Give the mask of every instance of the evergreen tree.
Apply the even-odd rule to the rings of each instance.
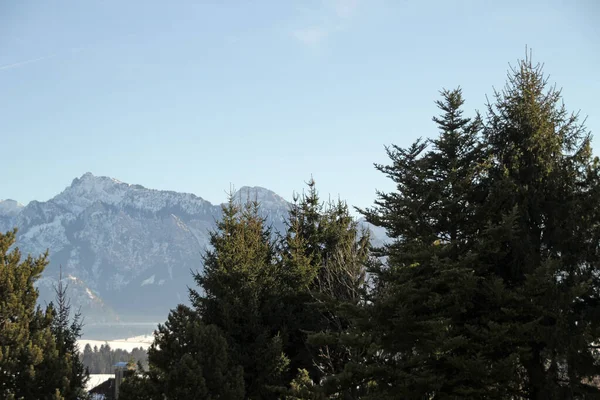
[[[93,372],[90,367],[92,365],[93,351],[91,346],[88,342],[84,347],[83,351],[81,354],[81,359],[82,363],[90,373],[100,373],[98,372]]]
[[[299,213],[300,204],[295,202],[290,209],[288,217],[286,234],[279,237],[279,266],[282,280],[288,289],[280,298],[279,303],[281,304],[279,324],[285,326],[285,335],[284,350],[290,361],[288,372],[285,378],[285,382],[292,382],[300,370],[304,370],[308,375],[317,376],[318,372],[314,364],[313,353],[307,343],[307,330],[318,329],[318,320],[319,316],[314,309],[306,306],[314,301],[310,293],[310,288],[318,272],[311,254],[306,250],[313,245],[306,236],[300,233],[302,229],[302,220]]]
[[[75,400],[82,399],[86,396],[85,387],[89,374],[79,357],[79,352],[77,341],[81,336],[83,325],[79,311],[71,319],[71,308],[70,301],[67,295],[68,285],[63,283],[61,267],[58,284],[55,288],[56,298],[56,305],[51,303],[49,307],[53,310],[54,315],[51,325],[51,331],[55,341],[57,353],[55,358],[47,358],[40,368],[45,370],[45,374],[51,387],[58,387],[65,400]]]
[[[158,327],[154,342],[149,350],[149,358],[150,368],[148,372],[128,377],[123,383],[120,398],[126,400],[141,399],[161,399],[165,396],[170,399],[185,400],[205,399],[240,400],[245,399],[243,372],[241,367],[232,363],[232,359],[227,342],[219,328],[213,325],[205,325],[194,310],[180,304],[175,310],[171,311],[165,324]]]
[[[600,372],[600,364],[592,345],[600,335],[598,313],[598,231],[600,216],[597,205],[599,200],[599,161],[592,155],[590,134],[578,120],[577,115],[568,113],[561,101],[561,92],[548,85],[540,65],[535,65],[529,56],[510,71],[508,84],[502,92],[496,92],[494,104],[489,104],[484,138],[491,159],[485,184],[490,193],[483,210],[488,228],[483,232],[479,252],[487,273],[501,280],[492,293],[495,303],[489,315],[490,337],[488,351],[507,360],[514,360],[514,376],[520,379],[520,388],[525,397],[535,399],[583,398],[586,393],[600,393],[583,382]]]
[[[322,203],[319,198],[314,180],[308,182],[308,193],[296,198],[290,210],[287,224],[288,228],[282,245],[284,265],[288,260],[304,266],[296,271],[301,271],[305,281],[304,286],[298,285],[296,300],[299,308],[296,312],[295,325],[299,334],[293,348],[286,351],[291,360],[291,372],[302,374],[297,379],[305,380],[308,375],[316,384],[342,371],[346,363],[357,358],[358,354],[340,341],[340,336],[349,326],[350,321],[342,315],[341,308],[349,304],[356,306],[363,298],[362,294],[365,282],[365,264],[367,259],[369,238],[367,232],[361,232],[349,213],[347,205],[343,201]],[[345,398],[354,398],[358,395],[351,390],[344,394]],[[335,385],[330,385],[335,389],[326,392],[330,397],[340,389]],[[323,389],[318,386],[313,386],[313,392]]]
[[[45,385],[49,380],[43,369],[37,371],[47,360],[55,357],[58,353],[52,333],[51,326],[55,313],[50,306],[45,312],[36,304],[38,293],[34,285],[48,263],[46,253],[36,258],[29,256],[23,259],[18,248],[11,249],[15,242],[17,229],[0,235],[0,397],[12,399],[41,399],[60,398],[60,392],[57,392],[58,384]]]
[[[477,397],[489,392],[487,385],[478,388],[471,381],[486,382],[486,364],[478,360],[467,339],[470,335],[463,321],[471,311],[477,280],[473,273],[471,254],[478,228],[476,205],[481,198],[477,185],[484,156],[478,143],[480,118],[471,119],[462,117],[463,100],[461,90],[442,91],[442,99],[436,103],[443,113],[434,119],[440,130],[439,138],[428,141],[418,140],[406,150],[395,146],[387,149],[393,164],[375,166],[393,180],[398,190],[392,193],[379,193],[376,207],[363,211],[369,222],[386,228],[388,236],[394,240],[374,253],[385,258],[385,263],[373,263],[374,289],[361,322],[367,327],[372,346],[367,366],[354,372],[357,377],[363,376],[362,387],[371,378],[375,384],[370,390],[372,398],[414,398]],[[361,366],[347,365],[349,371]]]
[[[276,250],[271,238],[271,233],[260,216],[258,202],[249,202],[244,205],[236,204],[232,197],[223,208],[223,218],[217,225],[217,230],[211,234],[210,243],[212,247],[204,256],[204,271],[195,274],[194,278],[201,291],[190,290],[192,302],[204,324],[218,326],[225,335],[234,363],[243,367],[246,399],[277,399],[276,389],[285,386],[285,373],[289,362],[283,351],[282,325],[279,316],[280,301],[288,286],[281,281],[276,256]]]
[[[441,399],[446,398],[583,398],[598,391],[586,383],[598,374],[598,359],[591,344],[598,341],[598,226],[599,162],[591,156],[589,133],[559,104],[560,92],[548,88],[540,67],[525,59],[510,75],[506,89],[495,96],[495,103],[489,105],[485,125],[478,116],[472,120],[461,117],[462,97],[459,90],[442,92],[441,117],[434,119],[441,131],[437,140],[418,141],[408,148],[388,147],[392,165],[376,167],[396,183],[396,192],[379,194],[374,208],[364,211],[368,221],[385,228],[393,241],[375,253],[385,260],[373,269],[374,287],[367,305],[355,310],[357,329],[348,331],[348,337],[367,338],[373,344],[363,364],[348,363],[344,372],[352,372],[347,385],[367,385],[370,379],[369,398]]]
[[[197,398],[202,392],[211,398],[277,399],[287,384],[286,377],[288,360],[283,350],[287,335],[286,323],[289,313],[288,303],[281,300],[289,296],[289,283],[284,280],[293,276],[283,272],[271,234],[259,214],[259,205],[255,202],[237,204],[231,196],[228,203],[223,208],[223,216],[210,238],[211,249],[204,254],[204,271],[193,274],[199,290],[190,289],[191,308],[180,306],[170,314],[169,321],[156,332],[155,342],[149,351],[149,371],[137,377],[129,378],[124,390],[129,399],[148,398],[160,398],[160,392],[180,399]]]
[[[80,356],[81,361],[85,369],[89,371],[92,374],[109,374],[114,372],[114,365],[119,362],[127,362],[133,359],[137,363],[141,363],[144,370],[148,368],[147,352],[142,348],[135,348],[130,352],[123,349],[112,349],[108,344],[102,345],[99,350],[96,345],[93,350],[89,344],[87,344]]]
[[[300,369],[295,379],[292,380],[288,392],[284,397],[285,400],[324,400],[327,398],[323,391],[318,388],[310,377],[309,372],[305,369]]]

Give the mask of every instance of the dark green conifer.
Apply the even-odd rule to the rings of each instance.
[[[58,284],[55,288],[56,298],[56,305],[51,304],[52,308],[56,310],[51,325],[51,330],[57,347],[57,358],[49,361],[44,366],[49,377],[49,383],[55,386],[59,384],[60,394],[67,400],[79,400],[85,398],[85,385],[88,379],[89,375],[80,358],[77,340],[81,337],[83,325],[81,314],[77,311],[71,318],[71,304],[67,293],[69,284],[63,284],[62,267]]]
[[[148,352],[150,368],[147,372],[139,371],[139,375],[129,376],[123,385],[120,397],[125,400],[144,399],[163,399],[163,395],[170,399],[187,400],[201,399],[212,400],[241,400],[245,398],[243,371],[239,365],[233,364],[228,345],[220,329],[214,325],[205,325],[193,309],[180,305],[171,312],[165,324],[160,324],[155,335],[155,340]]]
[[[223,207],[223,215],[210,239],[211,249],[204,255],[204,270],[194,276],[200,290],[190,290],[192,302],[203,322],[208,325],[215,325],[221,329],[226,339],[234,362],[243,368],[246,396],[250,399],[277,399],[276,389],[286,386],[285,377],[289,361],[284,352],[284,329],[280,315],[281,299],[286,291],[287,283],[282,281],[275,246],[271,238],[271,233],[260,216],[258,202],[237,204],[231,196],[228,204]]]
[[[491,160],[485,182],[489,195],[483,211],[488,228],[483,233],[479,251],[482,264],[490,275],[500,279],[493,292],[493,308],[488,316],[489,354],[514,361],[514,377],[520,381],[519,389],[527,398],[542,399],[583,398],[586,393],[600,393],[583,382],[587,379],[600,374],[600,365],[592,345],[600,337],[598,313],[598,228],[600,224],[598,159],[592,156],[590,135],[575,114],[568,113],[561,100],[561,92],[549,86],[540,65],[533,65],[530,55],[510,71],[508,83],[503,91],[495,93],[494,103],[489,104],[484,138]]]
[[[547,87],[542,71],[527,58],[511,71],[506,89],[496,94],[494,103],[489,105],[485,124],[477,117],[471,121],[461,116],[462,99],[459,91],[443,92],[443,100],[437,104],[445,114],[435,120],[441,130],[438,140],[418,141],[406,150],[395,146],[387,150],[393,164],[376,167],[396,182],[396,192],[379,194],[374,208],[365,211],[368,221],[385,228],[393,241],[375,254],[386,257],[381,265],[373,270],[375,286],[368,304],[357,311],[359,330],[349,331],[349,336],[368,338],[373,345],[363,364],[348,363],[345,372],[352,372],[348,384],[370,385],[369,398],[430,398],[523,398],[540,399],[587,398],[598,391],[587,383],[600,372],[593,344],[598,341],[598,247],[600,214],[597,209],[599,189],[598,159],[592,157],[589,132],[560,103],[560,92]]]
[[[478,279],[473,270],[473,252],[479,227],[476,205],[483,200],[479,183],[485,159],[478,140],[481,124],[479,118],[471,119],[462,116],[463,101],[461,91],[444,90],[440,101],[436,102],[443,114],[433,119],[441,132],[436,139],[426,141],[418,140],[406,150],[393,145],[387,149],[392,165],[376,165],[377,169],[386,174],[396,185],[396,192],[379,194],[375,207],[364,211],[368,221],[378,226],[385,227],[392,242],[375,251],[376,256],[384,257],[385,263],[375,262],[372,269],[374,287],[367,305],[358,314],[363,331],[352,332],[358,340],[366,337],[371,342],[363,365],[350,364],[346,366],[346,383],[352,385],[369,386],[369,398],[443,398],[478,397],[487,391],[487,365],[477,358],[477,352],[469,345],[469,329],[465,322],[473,309]],[[348,377],[348,372],[352,373],[354,380]]]
[[[339,336],[349,328],[350,321],[342,314],[342,308],[348,305],[357,306],[363,298],[365,279],[365,265],[368,253],[369,236],[367,232],[362,232],[350,214],[347,205],[341,201],[324,203],[319,199],[314,180],[308,182],[308,192],[300,197],[296,197],[288,218],[288,229],[283,241],[282,247],[285,261],[287,255],[294,254],[296,258],[301,260],[304,266],[306,285],[296,287],[298,308],[294,322],[296,327],[297,337],[295,349],[288,350],[292,367],[290,372],[300,374],[299,378],[305,382],[307,375],[317,384],[311,386],[312,396],[317,396],[319,392],[330,397],[340,395],[340,388],[336,385],[331,385],[331,390],[326,389],[320,384],[343,370],[346,363],[359,357],[354,349],[345,345]],[[352,389],[343,396],[357,396]]]
[[[36,258],[29,256],[23,259],[18,248],[14,248],[17,230],[4,234],[0,233],[0,397],[16,399],[42,399],[61,398],[60,383],[52,382],[47,370],[44,366],[55,361],[58,356],[58,352],[52,329],[55,312],[51,305],[44,311],[36,304],[38,292],[34,285],[48,263],[46,253]]]

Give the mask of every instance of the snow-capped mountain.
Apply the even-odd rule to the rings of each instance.
[[[21,212],[24,207],[23,205],[14,200],[9,199],[5,200],[0,200],[0,231],[4,232],[14,227],[10,224],[12,224],[15,217]]]
[[[69,285],[73,305],[81,308],[88,324],[103,323],[119,320],[164,320],[169,310],[181,302],[186,302],[188,296],[187,285],[193,285],[190,272],[202,268],[201,256],[208,246],[209,232],[221,216],[221,205],[215,205],[193,194],[149,189],[139,185],[132,185],[107,177],[100,177],[87,173],[76,179],[63,192],[46,202],[33,201],[24,207],[13,200],[0,201],[0,230],[5,231],[15,226],[19,228],[17,244],[24,254],[39,255],[49,249],[50,263],[38,284],[41,302],[51,301],[54,295],[52,288],[57,282],[60,265]],[[285,199],[266,189],[258,187],[243,187],[234,194],[234,200],[258,200],[261,204],[261,211],[275,230],[283,230],[289,204]]]
[[[8,217],[13,217],[20,213],[20,212],[24,206],[16,201],[14,200],[9,199],[5,200],[0,200],[0,215]]]

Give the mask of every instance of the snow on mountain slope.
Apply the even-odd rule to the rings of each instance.
[[[13,217],[19,214],[24,207],[23,205],[14,200],[8,199],[4,200],[0,200],[0,216]]]
[[[70,186],[50,201],[59,205],[74,214],[78,215],[96,203],[123,208],[131,208],[137,210],[149,212],[156,212],[173,207],[188,214],[206,213],[206,207],[211,207],[210,203],[192,194],[147,189],[140,185],[132,185],[107,177],[97,177],[88,172],[80,178],[75,178]]]
[[[209,247],[209,234],[222,214],[222,208],[192,194],[148,189],[141,186],[124,183],[112,178],[95,176],[87,173],[73,181],[65,190],[47,202],[32,201],[24,207],[13,201],[7,200],[0,202],[0,228],[5,231],[15,226],[19,228],[17,244],[24,254],[40,255],[49,249],[50,263],[38,285],[41,303],[52,301],[54,294],[52,288],[57,281],[60,265],[64,275],[69,277],[74,308],[80,307],[88,325],[164,320],[169,310],[178,304],[187,302],[188,296],[187,286],[192,284],[191,272],[202,268],[201,254]],[[258,200],[261,204],[261,213],[274,230],[284,231],[289,202],[273,192],[261,187],[243,187],[234,194],[234,201]]]
[[[24,206],[16,201],[14,200],[8,199],[6,200],[0,200],[0,229],[4,232],[13,228],[12,222],[17,215],[23,210]]]
[[[117,313],[108,305],[104,301],[98,294],[91,289],[81,280],[76,277],[69,275],[62,280],[72,305],[72,313],[81,311],[84,318],[84,325],[88,322],[115,323],[119,321]],[[55,294],[55,289],[59,283],[57,277],[45,275],[35,283],[40,295],[40,303],[45,304],[54,300]]]
[[[209,234],[222,212],[221,207],[192,194],[147,189],[139,185],[132,185],[107,177],[98,177],[87,172],[55,197],[46,202],[33,201],[23,208],[11,201],[2,201],[0,227],[5,231],[15,226],[19,228],[17,244],[24,254],[40,255],[49,249],[51,262],[38,284],[41,303],[52,301],[54,295],[52,287],[56,284],[60,265],[64,274],[76,278],[70,288],[74,306],[80,306],[88,324],[145,319],[164,320],[170,308],[188,299],[187,287],[191,282],[191,272],[202,268],[201,256],[209,244]],[[263,211],[276,229],[283,229],[282,218],[287,210],[288,202],[264,188],[249,188],[246,192],[265,200]]]

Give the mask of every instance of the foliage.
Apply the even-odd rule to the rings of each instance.
[[[599,397],[600,390],[592,384],[600,375],[597,346],[600,336],[600,247],[600,160],[592,156],[590,133],[561,103],[561,92],[549,86],[541,68],[527,57],[509,72],[507,85],[487,106],[485,116],[463,117],[464,100],[460,89],[443,90],[437,104],[441,114],[433,119],[439,134],[430,140],[418,140],[408,147],[388,146],[389,165],[375,165],[396,185],[392,193],[378,192],[374,206],[361,211],[369,222],[386,230],[391,242],[370,250],[368,232],[362,232],[342,201],[322,203],[311,179],[307,193],[295,198],[288,215],[287,230],[276,239],[259,215],[257,202],[238,204],[232,198],[223,208],[223,216],[210,238],[211,247],[204,256],[204,270],[193,275],[198,288],[190,290],[191,308],[179,305],[159,328],[149,354],[149,369],[127,379],[122,390],[125,399],[199,398],[242,399],[458,399],[582,399]],[[35,332],[36,345],[52,353],[58,351],[44,340],[55,316],[53,309],[34,311],[31,303],[31,329],[13,320],[15,335]],[[23,312],[10,296],[0,305]],[[38,353],[21,349],[22,358]],[[12,360],[0,353],[0,363]],[[31,302],[26,291],[18,295]]]
[[[135,348],[130,351],[122,349],[112,349],[108,343],[101,345],[99,349],[96,345],[92,348],[90,344],[86,344],[80,356],[81,361],[90,374],[107,374],[114,373],[114,365],[118,362],[127,362],[132,359],[136,362],[141,362],[143,370],[148,368],[148,356],[146,351],[142,348]]]
[[[599,338],[598,301],[598,231],[600,216],[597,205],[600,186],[598,159],[592,156],[590,135],[575,114],[569,114],[561,100],[561,92],[548,86],[540,65],[534,65],[529,56],[511,71],[506,89],[495,94],[495,103],[489,105],[484,137],[490,161],[484,184],[489,194],[482,210],[486,218],[487,229],[483,231],[479,251],[488,274],[502,281],[494,295],[497,303],[488,325],[493,324],[488,335],[496,341],[491,348],[504,358],[517,360],[514,375],[526,397],[542,399],[581,397],[592,390],[583,380],[599,374],[600,365],[591,346]]]
[[[296,197],[290,209],[287,225],[288,229],[282,241],[283,260],[295,265],[304,265],[301,271],[306,271],[303,275],[308,281],[300,289],[297,299],[299,309],[296,315],[297,332],[301,333],[299,345],[294,349],[287,350],[290,355],[300,353],[305,364],[298,363],[295,369],[305,380],[307,374],[318,386],[313,386],[313,391],[322,391],[321,383],[343,370],[345,364],[352,360],[357,361],[360,357],[360,351],[343,344],[339,336],[350,327],[350,321],[342,312],[342,308],[349,305],[357,306],[362,301],[366,282],[365,267],[368,255],[369,234],[358,229],[358,224],[349,213],[347,205],[342,201],[322,203],[319,198],[314,180],[308,181],[308,193]],[[329,396],[339,395],[339,388],[331,385],[333,389],[324,391]],[[293,364],[297,357],[290,356]]]
[[[386,260],[372,269],[375,285],[367,306],[358,312],[359,336],[370,338],[372,349],[367,363],[345,365],[364,383],[370,380],[372,389],[368,398],[530,398],[535,399],[574,398],[596,390],[582,381],[598,374],[599,364],[591,346],[598,338],[598,299],[596,266],[598,261],[598,160],[591,157],[590,138],[575,117],[558,104],[561,93],[552,88],[548,91],[540,66],[534,66],[528,58],[512,71],[506,89],[495,96],[495,103],[488,106],[486,120],[462,118],[462,98],[460,90],[442,92],[443,99],[437,103],[444,114],[434,120],[441,130],[438,139],[416,142],[406,150],[396,146],[387,149],[392,165],[376,165],[397,185],[394,193],[379,193],[374,207],[363,211],[369,222],[384,227],[393,241],[376,252]]]
[[[78,315],[71,321],[69,304],[65,288],[61,283],[57,289],[57,308],[51,303],[44,311],[36,304],[38,293],[34,285],[48,263],[47,253],[36,258],[29,256],[22,260],[18,247],[11,250],[15,242],[17,230],[0,235],[0,396],[4,398],[25,399],[78,399],[86,397],[82,389],[88,377],[77,357],[76,339],[80,336],[81,324]]]
[[[77,311],[71,319],[71,308],[70,301],[67,295],[68,285],[63,284],[62,271],[61,272],[58,285],[55,287],[56,299],[56,305],[50,304],[52,308],[56,307],[56,312],[52,321],[51,329],[57,348],[57,359],[52,362],[46,364],[47,374],[55,377],[50,379],[53,384],[60,383],[60,392],[65,400],[75,400],[82,399],[85,395],[85,385],[88,379],[89,373],[81,361],[79,355],[79,351],[77,341],[81,336],[83,325],[81,314]]]
[[[120,398],[126,399],[162,399],[163,394],[172,399],[207,399],[239,400],[244,399],[244,385],[242,368],[232,363],[227,343],[218,327],[204,324],[193,310],[180,304],[176,309],[171,312],[165,324],[159,326],[155,336],[155,340],[148,353],[150,366],[149,372],[140,371],[138,375],[127,378],[123,383]]]

